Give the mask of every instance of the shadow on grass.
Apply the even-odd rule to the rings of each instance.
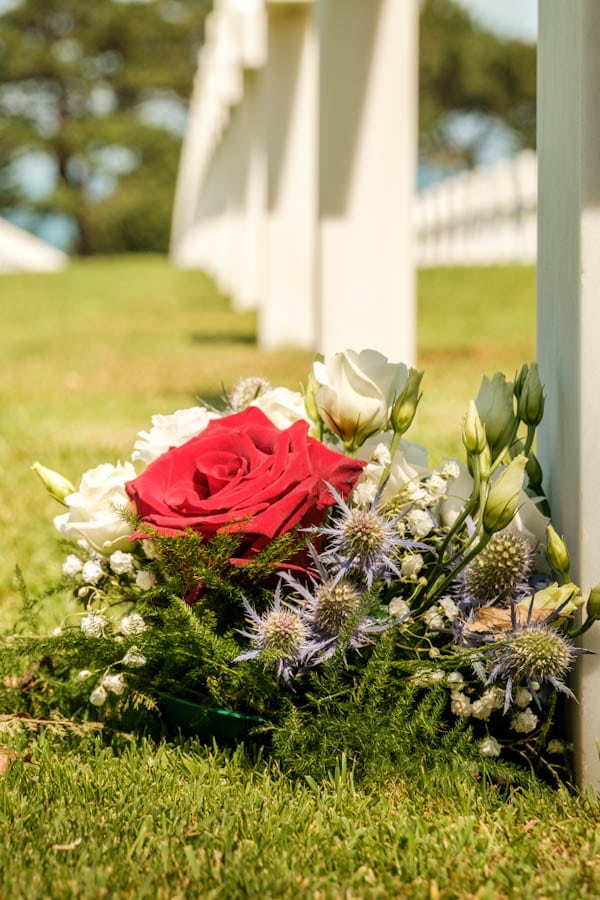
[[[225,332],[209,333],[193,332],[190,339],[193,344],[216,344],[220,343],[227,344],[235,344],[256,345],[256,335],[253,333],[229,331]]]

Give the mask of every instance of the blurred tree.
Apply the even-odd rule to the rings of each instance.
[[[67,215],[75,225],[75,251],[82,254],[113,251],[163,250],[167,248],[171,209],[183,122],[210,0],[15,0],[0,16],[0,208]],[[48,190],[35,193],[23,182],[22,173],[32,171],[31,160],[43,161],[48,172]],[[29,167],[22,165],[23,158],[30,161]]]
[[[452,0],[424,0],[421,8],[420,23],[419,70],[420,86],[419,125],[421,156],[444,166],[475,165],[483,144],[500,121],[511,134],[517,147],[535,147],[536,73],[536,49],[534,45],[516,40],[502,38],[476,23],[465,9]],[[461,118],[465,127],[458,129],[455,124]]]

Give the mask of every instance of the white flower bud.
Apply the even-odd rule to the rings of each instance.
[[[107,699],[107,694],[105,689],[100,685],[95,688],[90,695],[89,699],[92,704],[99,707],[103,705]]]

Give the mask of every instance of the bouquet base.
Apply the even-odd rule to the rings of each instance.
[[[184,737],[196,738],[206,743],[216,742],[220,746],[231,746],[244,741],[259,740],[264,736],[252,734],[258,726],[265,724],[265,720],[257,716],[243,714],[233,711],[209,706],[168,695],[163,695],[159,703],[161,712],[170,732],[177,733]]]

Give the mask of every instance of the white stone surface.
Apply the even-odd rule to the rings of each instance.
[[[553,513],[559,529],[566,535],[573,561],[573,575],[587,591],[600,580],[600,375],[598,343],[600,336],[600,117],[598,86],[600,82],[600,4],[595,0],[545,0],[540,4],[538,116],[539,189],[538,210],[538,335],[540,371],[548,393],[547,410],[538,444]],[[580,701],[573,711],[579,784],[600,788],[600,768],[598,752],[600,737],[600,655],[583,657],[577,664],[576,692]],[[583,646],[600,654],[600,626],[596,624],[582,638]]]
[[[320,45],[319,174],[319,351],[328,354],[344,348],[376,347],[395,361],[415,362],[415,295],[412,255],[412,206],[416,169],[417,3],[409,0],[319,0],[318,7]]]
[[[258,340],[264,350],[292,346],[314,349],[316,340],[316,265],[318,39],[312,3],[268,3],[268,54],[264,74],[265,137],[267,173],[265,293],[259,309]]]
[[[67,265],[68,257],[64,253],[4,219],[0,219],[0,273],[29,272],[50,272],[59,271]]]

